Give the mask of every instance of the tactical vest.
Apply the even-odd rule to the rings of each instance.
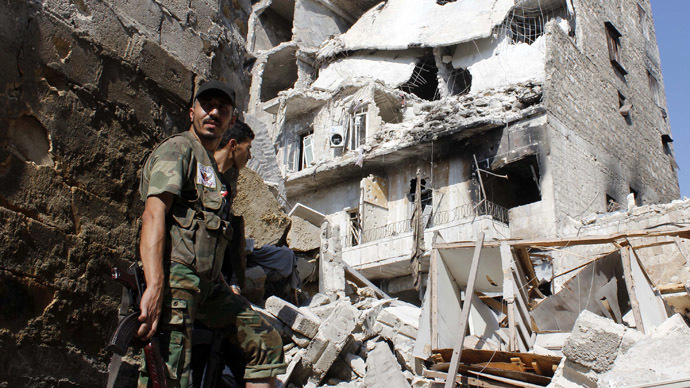
[[[168,232],[166,244],[166,258],[193,268],[201,278],[214,281],[218,278],[221,270],[225,248],[232,237],[232,226],[222,218],[222,209],[221,182],[217,173],[217,168],[206,150],[190,132],[184,132],[170,137],[182,136],[188,140],[192,150],[193,157],[190,161],[189,168],[195,169],[194,180],[196,191],[196,198],[190,200],[175,196],[171,209],[166,217],[166,224]],[[214,187],[210,187],[209,182],[215,182]]]

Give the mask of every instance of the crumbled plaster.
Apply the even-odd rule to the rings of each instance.
[[[495,0],[485,1],[461,0],[441,6],[434,1],[406,0],[390,0],[368,11],[345,33],[335,39],[341,40],[345,50],[379,49],[398,50],[414,47],[431,47],[448,46],[489,36],[494,26],[502,22],[514,5],[514,0]]]
[[[336,60],[320,70],[318,79],[312,84],[312,88],[330,91],[335,91],[345,85],[353,83],[353,79],[367,79],[380,82],[384,85],[390,87],[397,87],[409,80],[415,67],[417,57],[414,50],[402,52],[393,51],[377,53],[373,55],[357,54]]]
[[[530,81],[543,82],[545,77],[545,40],[543,36],[536,39],[532,44],[522,43],[512,43],[509,37],[489,38],[462,44],[457,46],[454,53],[452,63],[454,68],[467,68],[472,76],[471,92],[478,92],[486,89],[502,87],[516,83]]]

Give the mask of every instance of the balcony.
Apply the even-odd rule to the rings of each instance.
[[[410,274],[409,262],[414,242],[411,220],[404,220],[373,229],[357,231],[352,228],[348,228],[348,235],[343,237],[343,260],[370,279],[391,278]],[[428,226],[424,230],[425,251],[430,252],[435,234],[445,242],[466,241],[473,241],[480,230],[484,231],[487,239],[498,238],[505,238],[509,237],[508,218],[508,209],[487,201],[477,204],[465,204],[449,211],[439,212],[433,215],[424,223]],[[423,259],[424,266],[428,265],[428,256]]]

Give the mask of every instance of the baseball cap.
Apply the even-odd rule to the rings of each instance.
[[[233,106],[235,106],[235,94],[234,90],[227,85],[219,81],[215,80],[211,80],[205,82],[199,86],[195,95],[195,99],[196,99],[203,94],[213,91],[227,96],[230,100]]]

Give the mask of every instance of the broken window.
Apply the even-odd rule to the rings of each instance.
[[[268,8],[262,11],[258,18],[258,22],[254,25],[253,48],[254,51],[261,50],[269,50],[283,42],[289,42],[292,38],[292,31],[294,15],[294,8],[295,4],[294,0],[274,0]]]
[[[398,123],[402,122],[401,103],[402,101],[393,97],[389,94],[376,90],[374,94],[374,101],[378,109],[380,118],[386,123]]]
[[[495,169],[490,172],[481,172],[481,184],[483,184],[486,197],[488,201],[505,208],[511,208],[537,202],[541,200],[540,186],[540,176],[538,160],[536,155],[531,155],[507,164],[500,168]]]
[[[617,211],[621,209],[621,207],[618,201],[612,196],[608,194],[606,194],[606,211],[608,212],[612,212]]]
[[[657,78],[648,70],[647,69],[647,73],[649,88],[652,94],[652,98],[654,102],[658,105],[660,104],[659,88],[659,84]]]
[[[264,69],[261,75],[261,81],[260,98],[262,102],[268,101],[276,97],[280,91],[286,90],[293,87],[298,78],[298,70],[296,56],[296,46],[286,47],[268,56],[266,62]]]
[[[662,145],[665,154],[669,156],[670,161],[671,165],[674,170],[678,170],[680,168],[679,167],[675,159],[675,157],[672,149],[671,144],[673,140],[670,135],[666,134],[661,135]]]
[[[361,145],[365,144],[367,135],[367,122],[368,114],[366,106],[365,106],[354,113],[350,122],[350,129],[349,134],[350,138],[349,147],[350,150],[356,150]]]
[[[300,161],[298,170],[301,170],[310,166],[314,163],[313,140],[313,131],[300,135],[300,144],[301,146],[299,159]]]
[[[432,218],[432,206],[433,198],[432,193],[433,193],[432,189],[427,187],[427,180],[422,178],[420,183],[421,195],[421,205],[423,217],[423,224],[425,228],[430,226],[429,224]],[[408,198],[411,203],[412,207],[412,212],[414,212],[415,194],[416,190],[417,178],[415,178],[410,181],[410,191],[408,195]]]
[[[623,68],[622,64],[621,55],[621,46],[620,39],[622,35],[610,22],[606,22],[605,25],[606,28],[607,42],[609,54],[609,58],[612,64],[622,75],[626,75],[627,71]]]
[[[537,7],[529,6],[524,4],[516,7],[498,28],[496,32],[498,36],[506,36],[510,38],[513,43],[524,43],[531,44],[544,34],[545,25],[548,21],[559,17],[572,23],[572,18],[570,18],[566,5],[562,2],[553,2],[552,5],[541,4]]]
[[[438,75],[438,69],[436,66],[434,56],[421,57],[418,62],[417,62],[410,78],[407,82],[400,86],[400,89],[404,91],[415,95],[425,100],[439,100],[437,73]]]
[[[471,73],[467,69],[461,68],[459,69],[454,69],[450,72],[447,83],[448,83],[449,95],[460,95],[468,93],[470,91],[472,78]]]
[[[356,246],[360,244],[361,240],[361,234],[362,230],[361,225],[361,218],[359,212],[357,208],[347,210],[348,220],[348,234],[347,243],[351,246]]]
[[[533,16],[521,15],[513,14],[510,20],[510,36],[513,42],[518,43],[524,43],[531,44],[544,33],[544,18],[541,14]]]

